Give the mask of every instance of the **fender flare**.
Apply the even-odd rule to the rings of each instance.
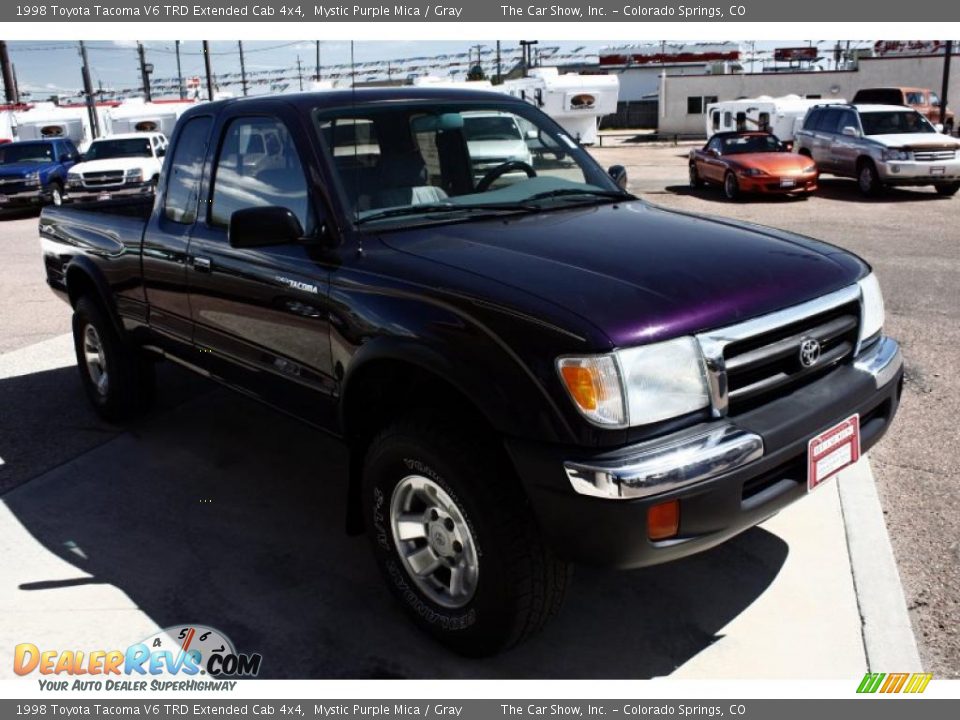
[[[123,327],[111,292],[102,272],[91,259],[83,255],[78,255],[70,260],[64,272],[64,281],[71,304],[75,308],[81,294],[71,290],[71,283],[75,286],[77,277],[81,275],[93,286],[98,301],[106,311],[118,333],[123,335]]]

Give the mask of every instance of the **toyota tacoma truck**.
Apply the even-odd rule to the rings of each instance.
[[[628,194],[623,166],[603,170],[559,125],[528,103],[496,93],[434,88],[390,88],[225,100],[192,107],[177,123],[154,200],[136,198],[46,209],[39,220],[47,283],[70,303],[81,382],[96,410],[117,422],[149,405],[156,360],[166,358],[341,437],[350,451],[346,529],[367,534],[386,582],[415,623],[456,651],[471,655],[493,654],[526,638],[558,611],[574,563],[632,568],[670,561],[716,546],[804,497],[873,446],[887,430],[898,407],[903,373],[899,345],[883,333],[884,309],[878,281],[866,262],[839,248],[787,232],[658,208]],[[476,179],[464,126],[479,113],[513,117],[525,128],[530,161],[508,159]]]

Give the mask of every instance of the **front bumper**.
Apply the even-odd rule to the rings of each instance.
[[[154,184],[150,182],[139,182],[135,183],[126,183],[122,185],[107,186],[99,188],[79,187],[68,187],[64,196],[64,200],[70,202],[91,202],[126,197],[148,195],[154,193]]]
[[[584,457],[569,449],[512,441],[507,444],[540,525],[555,551],[566,560],[616,567],[639,567],[677,559],[712,547],[757,524],[806,494],[807,444],[811,438],[853,414],[860,414],[862,453],[882,438],[896,412],[902,388],[903,362],[898,344],[885,336],[854,361],[781,398],[750,411],[616,451]],[[652,505],[675,499],[680,501],[679,535],[661,542],[648,539],[647,512]]]
[[[37,187],[12,193],[0,193],[0,210],[7,208],[20,208],[32,206],[37,207],[52,202],[52,191],[48,188]]]
[[[805,175],[777,176],[737,176],[740,190],[745,193],[774,194],[791,194],[808,193],[816,191],[818,186],[818,173],[810,173]],[[788,184],[784,185],[785,180]]]
[[[879,176],[882,182],[889,185],[927,185],[960,181],[960,160],[946,160],[942,161],[919,162],[915,161],[885,161],[876,163]]]

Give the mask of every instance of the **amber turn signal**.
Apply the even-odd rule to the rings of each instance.
[[[647,526],[648,530],[648,537],[652,540],[664,540],[678,535],[680,513],[680,506],[679,499],[651,506],[648,510]]]

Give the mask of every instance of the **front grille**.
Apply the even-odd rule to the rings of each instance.
[[[124,171],[104,171],[100,172],[91,172],[83,173],[81,177],[84,186],[93,188],[110,186],[123,184],[124,176]]]
[[[956,150],[931,150],[927,151],[914,151],[914,159],[919,162],[933,162],[954,160],[956,157]]]
[[[831,368],[851,358],[858,339],[859,305],[856,301],[835,308],[727,345],[724,350],[724,362],[727,374],[728,408],[729,414],[745,411],[821,376]],[[801,360],[801,344],[810,338],[819,342],[819,358],[811,365],[805,365]]]
[[[6,179],[0,179],[0,193],[9,194],[20,192],[27,189],[27,186],[22,178],[10,178]]]

